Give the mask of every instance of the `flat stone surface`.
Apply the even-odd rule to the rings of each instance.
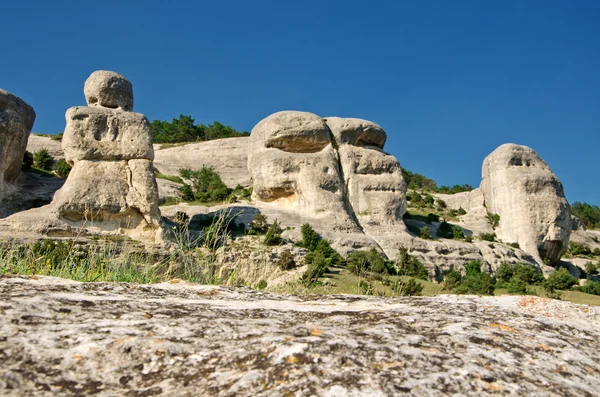
[[[197,396],[373,396],[406,395],[424,396],[469,395],[594,396],[600,388],[600,308],[532,297],[489,297],[453,296],[390,298],[354,296],[286,296],[241,289],[194,285],[179,282],[151,285],[101,283],[87,284],[58,279],[0,278],[0,394],[8,396],[47,395],[149,396],[154,395]]]

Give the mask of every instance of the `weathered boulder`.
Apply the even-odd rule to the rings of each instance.
[[[378,125],[369,121],[358,119],[347,119],[335,117],[329,117],[324,120],[330,128],[337,142],[341,168],[348,199],[354,212],[363,228],[373,225],[402,223],[402,218],[406,210],[406,186],[398,160],[393,156],[382,151],[387,137],[385,131]]]
[[[7,219],[16,228],[26,229],[47,234],[51,231],[55,233],[62,228],[67,232],[74,230],[84,230],[96,233],[110,233],[125,234],[133,238],[149,242],[161,242],[163,235],[160,212],[158,208],[158,190],[152,165],[153,149],[148,120],[141,114],[131,112],[133,94],[130,83],[122,76],[111,72],[92,73],[86,84],[86,96],[92,107],[73,107],[66,112],[66,126],[62,143],[65,158],[73,167],[63,187],[56,192],[51,205],[32,210],[37,216],[21,213]]]
[[[27,146],[27,142],[35,119],[35,113],[32,107],[16,96],[4,90],[0,89],[0,199],[2,199],[4,192],[11,189],[12,185],[18,182],[21,176],[21,171],[24,154]]]
[[[87,104],[91,107],[96,106],[105,108],[120,109],[126,111],[133,111],[133,92],[132,85],[126,77],[115,72],[100,70],[94,72],[89,76],[84,85],[84,92]]]
[[[307,112],[283,111],[274,114],[264,119],[255,126],[251,133],[248,155],[248,168],[253,180],[253,200],[268,203],[293,211],[300,212],[308,218],[328,219],[331,228],[337,230],[357,231],[358,226],[350,213],[344,192],[343,178],[341,176],[337,152],[334,147],[331,131],[325,122],[318,116]]]
[[[528,253],[540,262],[556,263],[568,248],[569,237],[571,232],[571,212],[561,183],[548,166],[535,151],[525,146],[513,144],[503,144],[492,153],[483,161],[481,188],[488,213],[500,215],[499,225],[495,229],[497,237],[505,243],[518,243],[521,249]]]

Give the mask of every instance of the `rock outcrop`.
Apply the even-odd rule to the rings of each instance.
[[[158,206],[158,190],[154,175],[152,160],[154,155],[148,119],[143,115],[129,111],[133,109],[133,95],[131,84],[126,78],[113,72],[96,71],[87,79],[85,86],[85,94],[89,107],[73,107],[66,112],[66,125],[62,145],[66,161],[73,167],[63,187],[55,193],[52,203],[48,206],[15,215],[8,219],[15,227],[29,229],[44,233],[51,229],[81,230],[125,234],[133,238],[151,242],[159,242],[162,238],[161,218]]]
[[[22,176],[21,168],[29,136],[35,120],[35,113],[32,107],[16,96],[4,90],[0,89],[0,201],[8,193],[14,190],[14,185],[18,183]]]
[[[444,295],[432,297],[385,298],[347,295],[308,297],[273,294],[250,290],[175,283],[140,285],[121,283],[85,283],[42,277],[36,279],[0,278],[0,394],[8,396],[107,395],[310,396],[374,396],[405,395],[429,396],[468,395],[593,396],[600,388],[600,363],[596,357],[600,346],[600,308],[535,297],[485,297]]]
[[[530,254],[540,262],[556,263],[567,249],[571,228],[571,214],[569,205],[565,198],[562,184],[538,154],[528,147],[512,144],[503,144],[488,156],[483,163],[481,188],[488,213],[499,215],[500,220],[495,232],[499,239],[506,243],[518,243],[521,249]]]
[[[253,180],[253,199],[263,203],[269,203],[278,207],[301,213],[307,218],[328,219],[333,230],[359,231],[355,218],[350,213],[338,157],[331,131],[325,122],[318,116],[311,113],[294,111],[282,111],[269,116],[258,123],[251,132],[248,156],[248,168]]]

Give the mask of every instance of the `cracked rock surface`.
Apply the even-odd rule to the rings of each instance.
[[[9,396],[36,395],[150,396],[155,395],[198,396],[370,396],[411,395],[420,396],[473,395],[594,396],[600,388],[600,308],[532,297],[492,297],[452,296],[389,298],[354,296],[291,296],[178,282],[150,285],[76,282],[46,277],[35,278],[5,277],[0,280],[0,394]]]

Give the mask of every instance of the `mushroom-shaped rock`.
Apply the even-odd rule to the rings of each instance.
[[[4,90],[0,89],[0,199],[2,196],[2,191],[9,185],[16,183],[21,175],[21,171],[24,153],[26,149],[29,136],[35,120],[35,113],[32,107],[16,96]]]
[[[115,72],[100,70],[92,73],[85,82],[84,88],[84,92],[88,106],[96,106],[114,109],[118,108],[125,111],[133,111],[133,92],[132,85],[126,77]]]
[[[253,197],[256,201],[272,204],[285,209],[301,212],[308,217],[331,220],[331,228],[339,230],[358,230],[358,226],[350,214],[345,197],[338,161],[338,155],[334,148],[331,132],[325,122],[318,116],[311,113],[294,111],[282,111],[269,116],[258,123],[251,132],[248,154],[248,168],[253,180]]]
[[[507,243],[518,243],[520,248],[538,260],[553,263],[557,261],[567,249],[571,230],[571,211],[564,194],[562,184],[546,163],[535,151],[528,147],[514,144],[504,144],[487,156],[483,163],[481,188],[488,213],[498,214],[500,219],[495,231],[499,239]]]

